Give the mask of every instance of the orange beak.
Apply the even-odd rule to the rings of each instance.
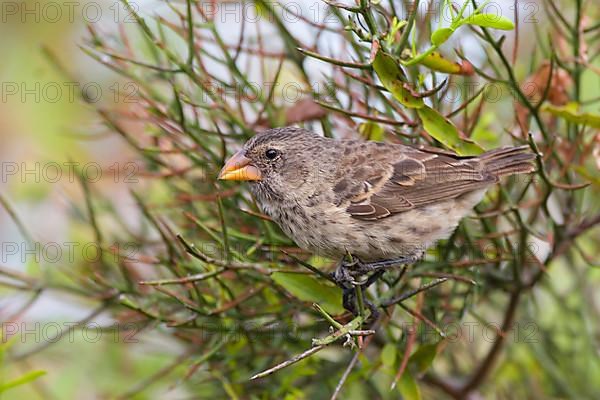
[[[236,153],[227,161],[218,175],[218,179],[223,180],[248,181],[257,181],[262,179],[260,171],[254,166],[250,164],[250,159],[244,156],[242,149]]]

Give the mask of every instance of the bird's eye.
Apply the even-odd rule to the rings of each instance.
[[[277,150],[273,149],[268,149],[267,151],[266,149],[265,155],[267,159],[272,160],[276,158],[279,154],[279,153]]]

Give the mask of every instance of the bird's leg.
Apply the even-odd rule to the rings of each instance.
[[[353,284],[360,284],[355,279],[352,273],[348,263],[345,262],[345,260],[342,260],[339,265],[333,273],[331,273],[331,276],[338,286],[339,286],[343,289],[347,287],[352,287]],[[357,264],[357,261],[351,264],[353,266]]]
[[[385,271],[384,270],[381,270],[377,271],[369,277],[362,287],[367,288],[369,287],[381,277]]]
[[[385,271],[382,269],[374,273],[365,280],[356,282],[353,269],[362,262],[353,256],[351,263],[343,259],[338,267],[332,274],[332,279],[343,289],[343,307],[354,315],[358,314],[357,304],[356,303],[357,291],[361,290],[364,295],[365,288],[367,288],[377,281]],[[371,316],[370,320],[375,321],[379,315],[379,310],[369,301],[368,301],[363,294],[363,304],[370,309]]]
[[[363,283],[354,279],[360,275],[355,273],[356,268],[362,263],[358,258],[348,254],[348,258],[344,257],[340,262],[338,266],[331,276],[336,283],[342,288],[351,286],[352,285],[359,285]]]
[[[357,315],[358,311],[355,303],[356,295],[355,287],[348,287],[343,289],[343,295],[342,300],[343,307],[353,315]]]
[[[403,265],[412,264],[416,262],[421,258],[422,254],[413,254],[413,255],[368,263],[363,262],[356,257],[352,257],[350,261],[343,259],[337,269],[333,272],[332,277],[335,282],[342,288],[354,285],[363,285],[370,286],[376,280],[387,270]],[[374,274],[365,280],[364,276],[372,272],[382,272],[377,275]]]
[[[409,256],[392,259],[378,261],[370,263],[364,263],[359,261],[354,267],[354,270],[352,271],[352,275],[362,275],[366,274],[370,272],[378,272],[383,271],[402,265],[412,264],[418,261],[420,257],[416,255],[411,255]]]
[[[366,283],[365,285],[356,286],[345,288],[343,288],[343,307],[353,315],[355,316],[359,314],[356,302],[357,295],[357,291],[361,290],[363,294],[363,302],[365,306],[369,309],[370,313],[369,321],[376,321],[380,313],[375,305],[365,298],[364,293],[365,289],[368,287]]]
[[[379,317],[380,313],[377,307],[363,296],[364,305],[369,309],[370,313],[370,315],[367,322],[367,326],[369,326],[376,321]],[[364,290],[361,286],[360,290]]]
[[[359,287],[355,287],[356,290],[362,290],[363,292],[374,283],[382,276],[385,271],[383,270],[379,270],[372,274],[367,280],[364,284]],[[376,321],[378,318],[380,313],[376,306],[371,302],[363,295],[363,301],[365,305],[369,308],[370,312],[370,321]]]
[[[402,265],[411,264],[419,260],[420,256],[414,255],[369,263],[364,263],[355,257],[351,257],[351,261],[343,259],[338,267],[332,274],[332,278],[343,291],[343,307],[354,315],[358,313],[356,302],[357,290],[363,291],[379,279],[386,270]],[[379,313],[376,307],[363,297],[365,306],[367,306],[371,312],[372,320],[376,320]],[[374,272],[366,279],[359,279],[372,272]]]
[[[336,269],[331,275],[332,280],[342,289],[343,293],[342,301],[343,307],[353,315],[357,315],[358,311],[355,302],[356,295],[355,288],[357,283],[352,275],[350,274],[349,267],[356,264],[356,259],[353,259],[349,264],[344,257]]]

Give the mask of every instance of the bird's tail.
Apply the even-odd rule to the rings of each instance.
[[[535,156],[530,150],[530,146],[520,146],[516,147],[504,147],[492,150],[483,154],[479,158],[484,163],[487,172],[499,177],[511,175],[513,174],[534,172],[535,168],[533,163]]]

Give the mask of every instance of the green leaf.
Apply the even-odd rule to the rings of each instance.
[[[460,25],[467,24],[480,26],[503,30],[510,30],[514,29],[514,23],[506,17],[500,15],[489,13],[482,13],[469,16],[462,20],[458,24]]]
[[[423,58],[419,63],[435,71],[452,74],[459,74],[463,73],[461,64],[451,61],[445,58],[438,52],[434,51]]]
[[[542,108],[542,110],[556,116],[564,119],[569,122],[584,125],[595,128],[600,128],[600,114],[584,113],[579,112],[579,108],[578,103],[572,102],[562,106],[556,106],[549,104],[545,104]]]
[[[480,146],[471,140],[460,138],[458,130],[452,123],[452,122],[430,107],[425,106],[416,110],[423,124],[424,129],[434,138],[449,148],[455,151],[460,155],[475,155],[480,154],[485,150]]]
[[[394,16],[392,21],[391,28],[390,28],[388,33],[385,38],[386,44],[387,42],[388,47],[391,47],[395,41],[398,31],[409,23],[405,20],[400,21]]]
[[[300,300],[313,302],[318,304],[324,308],[329,314],[338,315],[344,312],[342,305],[341,292],[338,288],[328,285],[321,281],[311,276],[302,274],[275,272],[271,276],[274,281]]]
[[[396,346],[392,343],[387,343],[382,350],[380,356],[382,364],[387,367],[393,368],[395,364],[398,352]]]
[[[368,140],[377,141],[382,141],[384,137],[385,132],[382,126],[374,122],[371,121],[360,124],[358,128],[359,132]]]
[[[573,166],[572,169],[584,178],[589,181],[590,181],[596,186],[600,187],[600,178],[597,177],[592,174],[597,172],[597,170],[592,172],[592,171],[587,170],[585,167],[581,166]]]
[[[42,370],[34,370],[36,371],[31,371],[11,381],[5,382],[7,383],[0,384],[0,394],[8,390],[21,385],[26,384],[46,374],[46,371]]]
[[[400,379],[399,379],[397,387],[402,396],[403,400],[421,400],[421,395],[420,390],[415,380],[412,375],[408,371],[404,371]]]
[[[394,58],[380,50],[379,50],[376,55],[373,62],[373,67],[384,87],[390,91],[395,99],[407,108],[416,108],[418,109],[424,106],[424,101],[420,98],[414,97],[404,86],[405,81],[403,72]]]
[[[437,343],[433,344],[425,344],[421,346],[410,356],[409,360],[409,364],[414,367],[416,372],[419,374],[424,373],[431,365],[437,354]]]
[[[477,122],[475,127],[471,135],[471,139],[476,142],[480,144],[486,148],[494,148],[500,146],[500,137],[493,127],[496,122],[496,115],[492,112],[484,112],[481,116]],[[483,94],[481,94],[477,97],[479,97]]]
[[[442,44],[447,41],[454,31],[454,29],[452,28],[447,27],[445,28],[441,28],[434,31],[431,36],[431,43],[436,46],[438,46]]]

